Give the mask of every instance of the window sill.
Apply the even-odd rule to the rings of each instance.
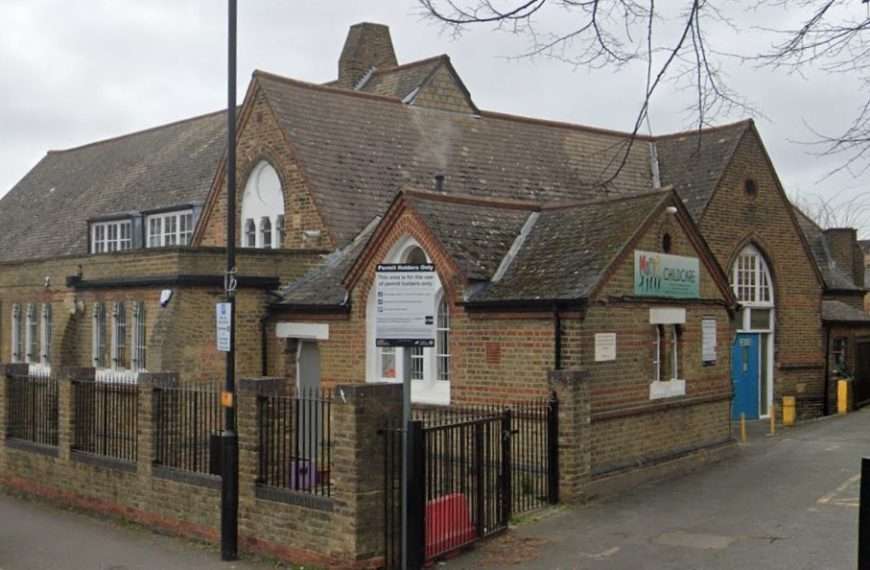
[[[667,381],[654,381],[650,384],[649,395],[649,399],[652,400],[682,396],[686,394],[686,389],[685,380],[674,379]]]

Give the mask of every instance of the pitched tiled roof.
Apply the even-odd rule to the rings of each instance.
[[[293,282],[279,291],[281,299],[276,305],[300,305],[308,307],[333,307],[345,305],[348,297],[347,292],[342,282],[345,275],[365,247],[380,218],[376,218],[357,236],[349,244],[327,256],[322,263],[308,271],[303,277]]]
[[[870,323],[870,316],[866,312],[840,301],[834,300],[823,300],[822,307],[822,321],[837,322]]]
[[[671,196],[670,192],[660,191],[632,197],[543,210],[501,280],[486,287],[471,298],[471,302],[499,302],[541,300],[578,300],[589,296],[607,268],[651,213]]]
[[[49,152],[0,202],[0,261],[87,253],[87,221],[92,218],[115,213],[146,210],[205,201],[225,145],[225,112],[219,112],[68,150]]]
[[[704,130],[700,132],[696,131],[658,137],[655,143],[660,172],[661,184],[665,186],[671,185],[682,199],[696,222],[698,222],[715,190],[720,177],[727,166],[745,132],[751,127],[752,121],[742,121],[734,124]]]
[[[648,145],[633,144],[626,163],[604,193],[600,184],[617,170],[629,138],[624,134],[484,112],[479,116],[439,111],[401,104],[397,99],[309,84],[258,72],[254,73],[298,157],[321,215],[338,244],[348,243],[372,218],[382,213],[400,188],[431,188],[434,174],[446,174],[446,192],[540,202],[589,200],[646,192],[652,187]]]
[[[823,230],[797,207],[793,206],[799,226],[805,237],[817,266],[824,280],[824,284],[827,289],[850,290],[862,290],[855,283],[851,275],[851,270],[844,270],[835,261]]]
[[[494,275],[501,261],[507,253],[535,206],[528,204],[502,202],[491,200],[468,200],[454,196],[431,193],[409,192],[404,195],[411,206],[424,220],[427,226],[438,239],[467,278],[473,280],[488,280]]]
[[[400,66],[374,70],[368,78],[358,89],[360,91],[380,95],[396,97],[402,101],[410,95],[426,81],[445,60],[446,56],[437,57],[423,60]]]

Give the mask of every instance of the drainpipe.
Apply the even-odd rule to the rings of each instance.
[[[561,340],[562,336],[561,323],[561,319],[559,314],[558,305],[554,303],[553,307],[554,327],[554,364],[555,370],[562,370],[562,344]]]
[[[830,337],[831,331],[830,326],[826,325],[824,338],[825,340],[825,358],[824,375],[825,373],[824,382],[824,415],[826,416],[830,414],[830,399],[829,395],[830,373]]]

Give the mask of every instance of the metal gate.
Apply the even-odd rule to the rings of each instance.
[[[408,519],[409,568],[416,568],[506,528],[513,513],[527,511],[558,502],[558,402],[554,399],[503,407],[496,407],[430,410],[414,410],[415,421],[409,427],[412,455],[409,471],[409,494],[411,498]],[[402,431],[397,424],[383,430],[385,446],[385,565],[387,569],[401,568],[402,520],[401,482],[402,464]]]

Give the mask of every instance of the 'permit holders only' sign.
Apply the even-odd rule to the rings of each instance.
[[[433,347],[435,343],[435,296],[437,292],[438,280],[433,264],[379,264],[376,270],[375,293],[375,333],[377,346]]]
[[[700,275],[698,258],[672,255],[660,253],[635,250],[634,255],[634,289],[635,295],[677,298],[699,298],[699,283]]]

